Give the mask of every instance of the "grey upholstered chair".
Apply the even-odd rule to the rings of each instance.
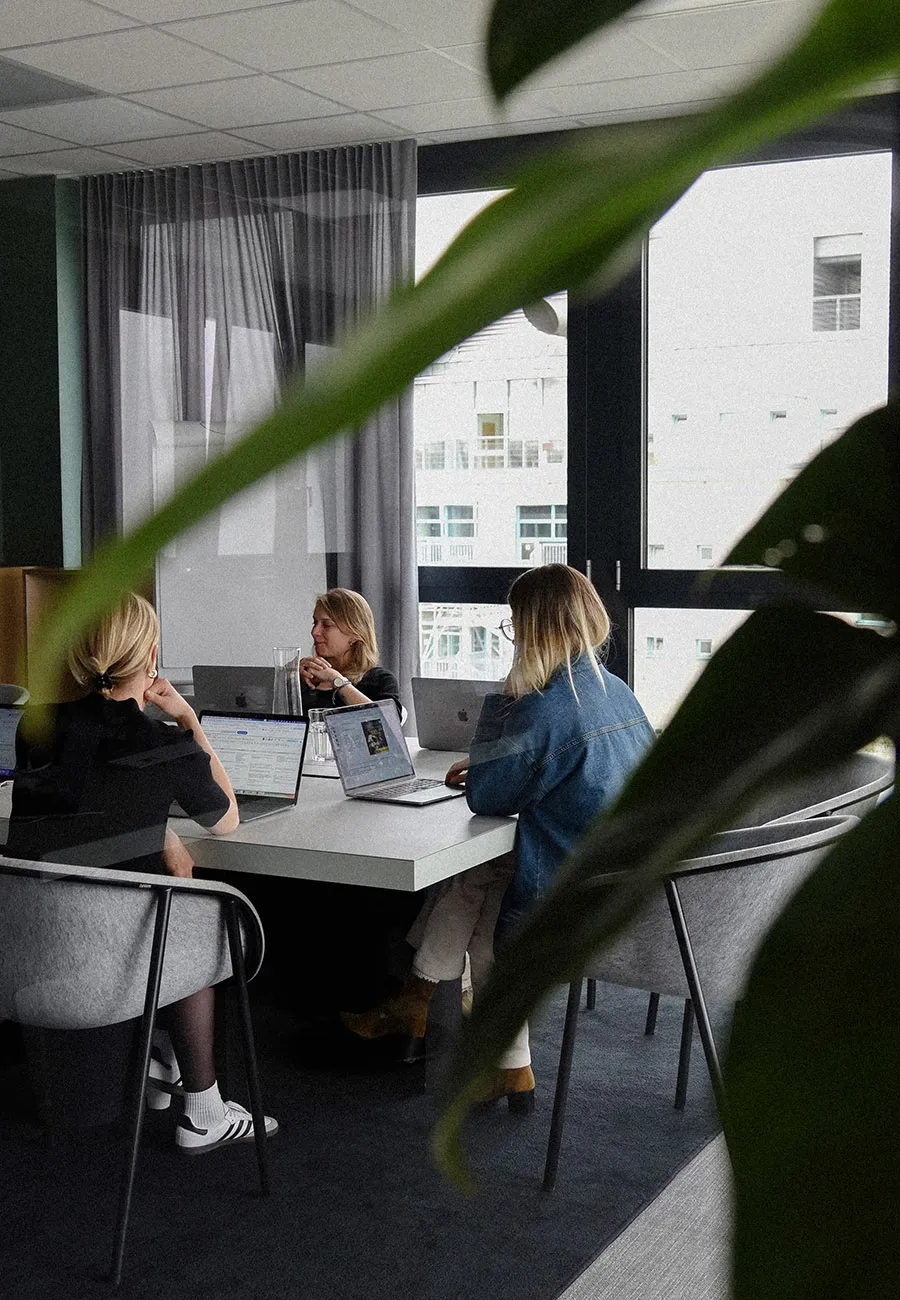
[[[152,1035],[157,1009],[234,976],[237,992],[262,1194],[269,1191],[268,1157],[246,982],[257,973],[263,957],[263,931],[256,911],[242,893],[224,883],[13,859],[0,856],[0,1016],[27,1026],[61,1029],[98,1028],[141,1017],[134,1087],[129,1118],[129,1143],[114,1243],[111,1275],[116,1286],[120,1279],[143,1118]]]
[[[856,817],[835,817],[727,831],[713,837],[706,855],[684,861],[663,880],[646,909],[630,928],[589,966],[585,974],[608,983],[691,998],[720,1114],[723,1110],[721,1071],[707,1011],[707,1001],[733,1003],[740,998],[752,960],[771,924],[800,885],[836,840],[859,822]],[[555,1186],[583,977],[570,985],[544,1180],[545,1191]]]
[[[893,760],[876,754],[858,751],[823,771],[783,785],[759,800],[741,815],[739,828],[822,817],[851,815],[862,817],[890,792],[894,784],[895,768]],[[674,1106],[682,1110],[686,1103],[694,1022],[693,1006],[689,998],[684,1003]],[[644,1032],[649,1036],[655,1032],[660,994],[656,989],[650,993]],[[596,1004],[596,981],[588,979],[585,1008],[591,1010]]]
[[[30,698],[30,692],[24,687],[12,684],[0,683],[0,705],[24,705]]]

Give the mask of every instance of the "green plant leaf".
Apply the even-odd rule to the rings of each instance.
[[[730,1143],[736,1183],[735,1300],[823,1300],[852,1295],[872,1300],[894,1300],[900,1271],[900,1109],[897,1104],[898,1066],[897,1008],[900,1004],[900,964],[897,959],[897,918],[900,913],[900,801],[894,795],[844,838],[793,899],[774,926],[757,957],[744,1000],[736,1011],[725,1073],[731,1114]]]
[[[33,695],[48,699],[66,640],[147,574],[160,547],[237,492],[322,439],[361,422],[451,346],[518,306],[560,289],[594,282],[601,267],[609,267],[708,166],[719,164],[834,107],[838,97],[900,67],[900,7],[892,0],[831,0],[817,24],[779,64],[738,95],[696,121],[678,125],[651,123],[629,133],[630,147],[611,158],[603,137],[591,132],[524,171],[515,189],[480,214],[417,286],[399,291],[364,331],[321,369],[305,388],[289,388],[281,407],[231,450],[203,470],[129,537],[102,550],[67,592],[50,623],[39,629],[40,653],[30,667]]]
[[[493,90],[500,101],[541,66],[570,49],[584,38],[637,5],[638,0],[556,0],[555,4],[543,0],[495,0],[488,29],[487,66]]]
[[[900,654],[895,640],[850,627],[839,619],[798,608],[769,608],[753,613],[717,653],[613,807],[596,820],[559,875],[557,884],[516,936],[498,955],[494,974],[468,1019],[447,1081],[452,1100],[435,1129],[435,1153],[446,1173],[465,1185],[467,1180],[460,1142],[461,1124],[483,1074],[550,989],[579,976],[589,958],[634,915],[659,877],[675,863],[698,852],[713,832],[735,822],[741,808],[767,788],[818,770],[895,726],[900,708]],[[597,876],[616,870],[623,874],[614,887]]]
[[[809,463],[737,545],[727,559],[727,564],[763,564],[773,566],[831,593],[836,606],[900,619],[900,403],[895,401],[861,419]]]

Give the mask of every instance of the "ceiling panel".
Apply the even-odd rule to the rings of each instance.
[[[151,28],[139,28],[120,33],[18,49],[15,59],[59,76],[113,93],[199,82],[236,75],[244,70],[242,66]]]
[[[166,31],[226,57],[242,60],[246,65],[262,71],[293,69],[357,58],[361,50],[373,55],[405,52],[420,46],[417,41],[335,0],[301,0],[297,3],[279,4],[266,8],[171,24]]]
[[[143,23],[161,23],[182,19],[213,15],[238,10],[271,5],[274,0],[113,0],[109,7]]]
[[[488,18],[494,0],[353,0],[356,7],[407,33],[421,43],[435,47],[482,41],[486,33]]]
[[[345,111],[345,106],[311,93],[299,87],[267,75],[251,75],[246,77],[139,93],[131,97],[138,103],[167,112],[177,113],[207,127],[220,129],[307,118],[317,118]]]
[[[281,74],[286,78],[322,95],[329,94],[354,109],[369,110],[411,103],[463,98],[483,92],[486,88],[485,78],[430,51],[420,50],[402,54],[356,60],[340,64]]]
[[[382,120],[363,114],[348,114],[304,122],[292,122],[256,127],[240,131],[243,137],[277,151],[288,151],[337,145],[367,142],[383,139],[400,138],[404,132]]]
[[[494,125],[514,124],[546,118],[553,113],[541,100],[526,96],[519,96],[512,107],[500,112],[487,97],[481,97],[381,110],[378,116],[414,134],[447,129]]]
[[[713,67],[768,58],[784,47],[792,36],[800,32],[813,11],[821,7],[821,0],[762,0],[707,10],[666,14],[630,22],[629,27],[634,34],[684,68]]]
[[[245,140],[234,136],[217,132],[203,132],[172,138],[162,138],[134,141],[121,145],[119,152],[147,166],[162,166],[194,162],[212,161],[251,156],[264,150],[249,148]]]
[[[75,176],[121,170],[122,164],[120,157],[108,152],[84,148],[71,148],[62,150],[3,158],[4,166],[18,175],[42,175],[51,174]]]
[[[0,119],[0,151],[4,155],[24,154],[46,150],[52,150],[69,143],[65,139],[37,133],[14,125],[7,125]]]
[[[103,97],[0,113],[0,121],[39,131],[79,145],[95,145],[158,136],[174,136],[195,131],[195,125],[118,98]]]
[[[90,35],[132,27],[134,21],[85,0],[38,0],[24,3],[20,0],[0,0],[0,48],[6,49],[74,37]]]
[[[626,108],[646,107],[714,99],[720,95],[719,84],[713,75],[703,70],[692,70],[665,74],[648,78],[628,78],[591,85],[576,85],[544,89],[542,97],[560,114],[579,116]]]

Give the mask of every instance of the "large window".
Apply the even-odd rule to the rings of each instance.
[[[567,507],[563,505],[539,505],[535,506],[518,506],[517,511],[517,531],[519,558],[523,564],[532,565],[567,562]]]
[[[850,235],[823,237],[814,239],[813,310],[813,329],[817,331],[859,330],[861,318],[862,258],[861,252],[862,233]]]

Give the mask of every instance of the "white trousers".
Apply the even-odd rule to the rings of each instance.
[[[511,852],[448,879],[432,888],[407,937],[407,941],[417,950],[412,969],[413,974],[433,982],[458,979],[462,975],[467,952],[469,957],[474,1000],[487,979],[493,964],[494,934],[502,900],[516,867],[515,853]],[[522,1026],[513,1042],[496,1063],[499,1069],[523,1068],[531,1063],[527,1022]]]

